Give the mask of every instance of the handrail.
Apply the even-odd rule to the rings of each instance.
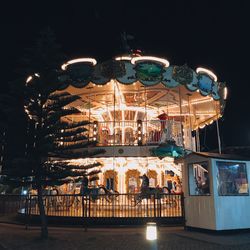
[[[182,143],[182,139],[181,126],[179,121],[153,120],[141,121],[141,129],[138,128],[138,121],[130,120],[123,120],[117,121],[103,121],[95,123],[98,128],[95,127],[95,133],[92,126],[90,126],[90,137],[93,135],[98,143],[97,142],[97,146],[103,146],[126,145],[136,146],[141,145],[155,145],[159,144],[162,139],[163,141],[163,133],[167,133],[167,135],[164,135],[176,141],[176,144],[179,145]],[[163,130],[167,128],[166,132]]]
[[[156,194],[149,194],[147,195],[139,193],[125,193],[123,194],[99,194],[98,196],[94,195],[67,194],[61,195],[44,195],[43,198],[45,209],[47,216],[53,216],[95,218],[99,217],[100,218],[106,217],[107,218],[135,218],[150,217],[159,218],[176,217],[183,218],[183,194],[168,194],[164,193]],[[39,212],[37,195],[31,195],[27,200],[29,204],[27,205],[26,216],[39,215]]]

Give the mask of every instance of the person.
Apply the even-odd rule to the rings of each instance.
[[[176,181],[174,181],[172,182],[173,186],[172,188],[175,193],[176,190],[176,183],[177,185]]]
[[[202,194],[202,181],[200,176],[197,176],[196,181],[196,188],[197,194]]]
[[[177,183],[176,186],[175,194],[182,194],[182,188],[180,183]]]
[[[168,116],[164,111],[163,113],[157,116],[157,117],[160,121],[161,127],[161,131],[163,131],[164,130],[166,126],[166,122],[168,118]]]
[[[139,178],[142,178],[141,191],[142,192],[147,191],[149,187],[149,179],[146,174],[143,174],[143,176]]]
[[[85,175],[82,180],[82,181],[80,190],[81,194],[85,195],[83,194],[88,194],[89,189],[88,186],[89,181],[87,177]]]
[[[203,180],[201,188],[202,188],[203,194],[208,194],[210,193],[209,182],[208,172],[204,172],[204,180]]]
[[[160,140],[160,145],[165,145],[167,142],[167,133],[168,133],[166,128],[164,128],[162,132],[162,134]]]

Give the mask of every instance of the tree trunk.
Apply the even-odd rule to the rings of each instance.
[[[46,239],[48,238],[48,234],[47,219],[46,217],[44,205],[42,197],[42,188],[41,184],[39,184],[37,185],[38,197],[38,205],[40,214],[41,224],[41,237],[42,239]]]

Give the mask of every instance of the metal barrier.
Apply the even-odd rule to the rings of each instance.
[[[0,195],[0,215],[7,215],[15,213],[20,209],[25,208],[27,200],[27,196],[21,195],[3,194],[5,195]]]
[[[184,218],[183,199],[183,195],[171,194],[166,194],[148,195],[145,197],[135,193],[136,194],[128,194],[90,195],[86,196],[76,195],[49,195],[43,196],[44,205],[47,216],[53,216],[93,218],[145,218],[149,217],[160,218],[176,217],[180,218]],[[26,215],[30,216],[35,215],[39,215],[38,201],[37,196],[32,195],[28,197],[28,205],[25,210]]]

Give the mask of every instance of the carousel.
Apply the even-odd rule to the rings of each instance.
[[[94,157],[72,160],[71,163],[77,164],[81,163],[88,164],[98,162],[102,163],[101,171],[98,182],[90,183],[94,186],[103,185],[106,189],[124,193],[135,193],[139,191],[141,184],[140,176],[146,174],[149,179],[149,186],[153,188],[166,186],[169,192],[181,193],[181,165],[174,160],[194,151],[200,151],[199,130],[215,122],[223,115],[227,93],[227,89],[224,83],[218,81],[217,76],[209,69],[201,67],[193,69],[185,65],[179,66],[170,64],[167,59],[150,56],[144,56],[137,52],[131,54],[119,56],[105,62],[98,62],[93,58],[79,58],[65,62],[62,66],[63,73],[60,77],[62,84],[59,91],[65,91],[82,97],[73,103],[74,107],[81,110],[81,114],[73,115],[66,118],[72,121],[88,120],[90,124],[88,128],[89,132],[89,137],[96,141],[96,146],[105,149],[105,153]],[[219,137],[219,130],[217,125],[218,139]]]

